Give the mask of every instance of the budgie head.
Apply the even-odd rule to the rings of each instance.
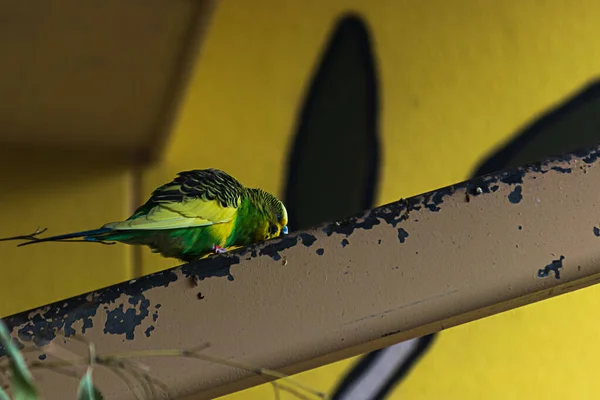
[[[288,233],[288,229],[287,225],[288,221],[288,216],[287,211],[283,203],[273,195],[260,189],[249,189],[253,192],[254,201],[259,207],[263,213],[264,217],[264,223],[258,228],[257,235],[257,240],[268,240]]]

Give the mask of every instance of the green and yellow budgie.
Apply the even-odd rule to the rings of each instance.
[[[257,188],[247,188],[229,174],[217,169],[181,171],[174,180],[156,189],[145,204],[141,205],[127,220],[109,223],[97,229],[43,238],[29,237],[30,241],[18,246],[51,241],[70,241],[80,238],[76,241],[97,242],[119,242],[131,245],[146,245],[154,252],[169,258],[175,258],[186,262],[216,253],[270,239],[287,233],[288,214],[284,204],[273,195]]]

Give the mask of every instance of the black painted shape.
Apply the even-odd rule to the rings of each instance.
[[[304,104],[299,114],[297,130],[289,159],[287,183],[284,198],[289,216],[289,226],[291,230],[306,229],[326,221],[338,220],[373,206],[376,193],[379,166],[378,115],[379,114],[376,71],[369,33],[361,17],[348,14],[339,20],[326,47],[316,73],[308,90]]]
[[[477,167],[473,175],[478,176],[498,171],[507,168],[525,164],[548,158],[558,154],[563,154],[594,146],[600,142],[600,81],[595,81],[557,107],[550,110],[541,117],[531,123],[522,131],[517,133],[508,144],[496,150]],[[570,172],[565,169],[558,172]]]

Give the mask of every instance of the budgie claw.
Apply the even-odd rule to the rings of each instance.
[[[35,241],[39,239],[35,236],[37,236],[43,233],[48,229],[46,228],[42,229],[38,227],[35,232],[34,232],[30,234],[5,238],[0,238],[0,241],[21,240],[26,240]]]
[[[216,245],[212,247],[214,253],[217,254],[222,254],[227,252],[227,250],[219,246],[216,246]]]

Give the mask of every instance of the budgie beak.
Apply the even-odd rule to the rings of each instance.
[[[288,227],[286,226],[285,225],[282,229],[282,233],[285,235],[289,234],[288,233]]]

